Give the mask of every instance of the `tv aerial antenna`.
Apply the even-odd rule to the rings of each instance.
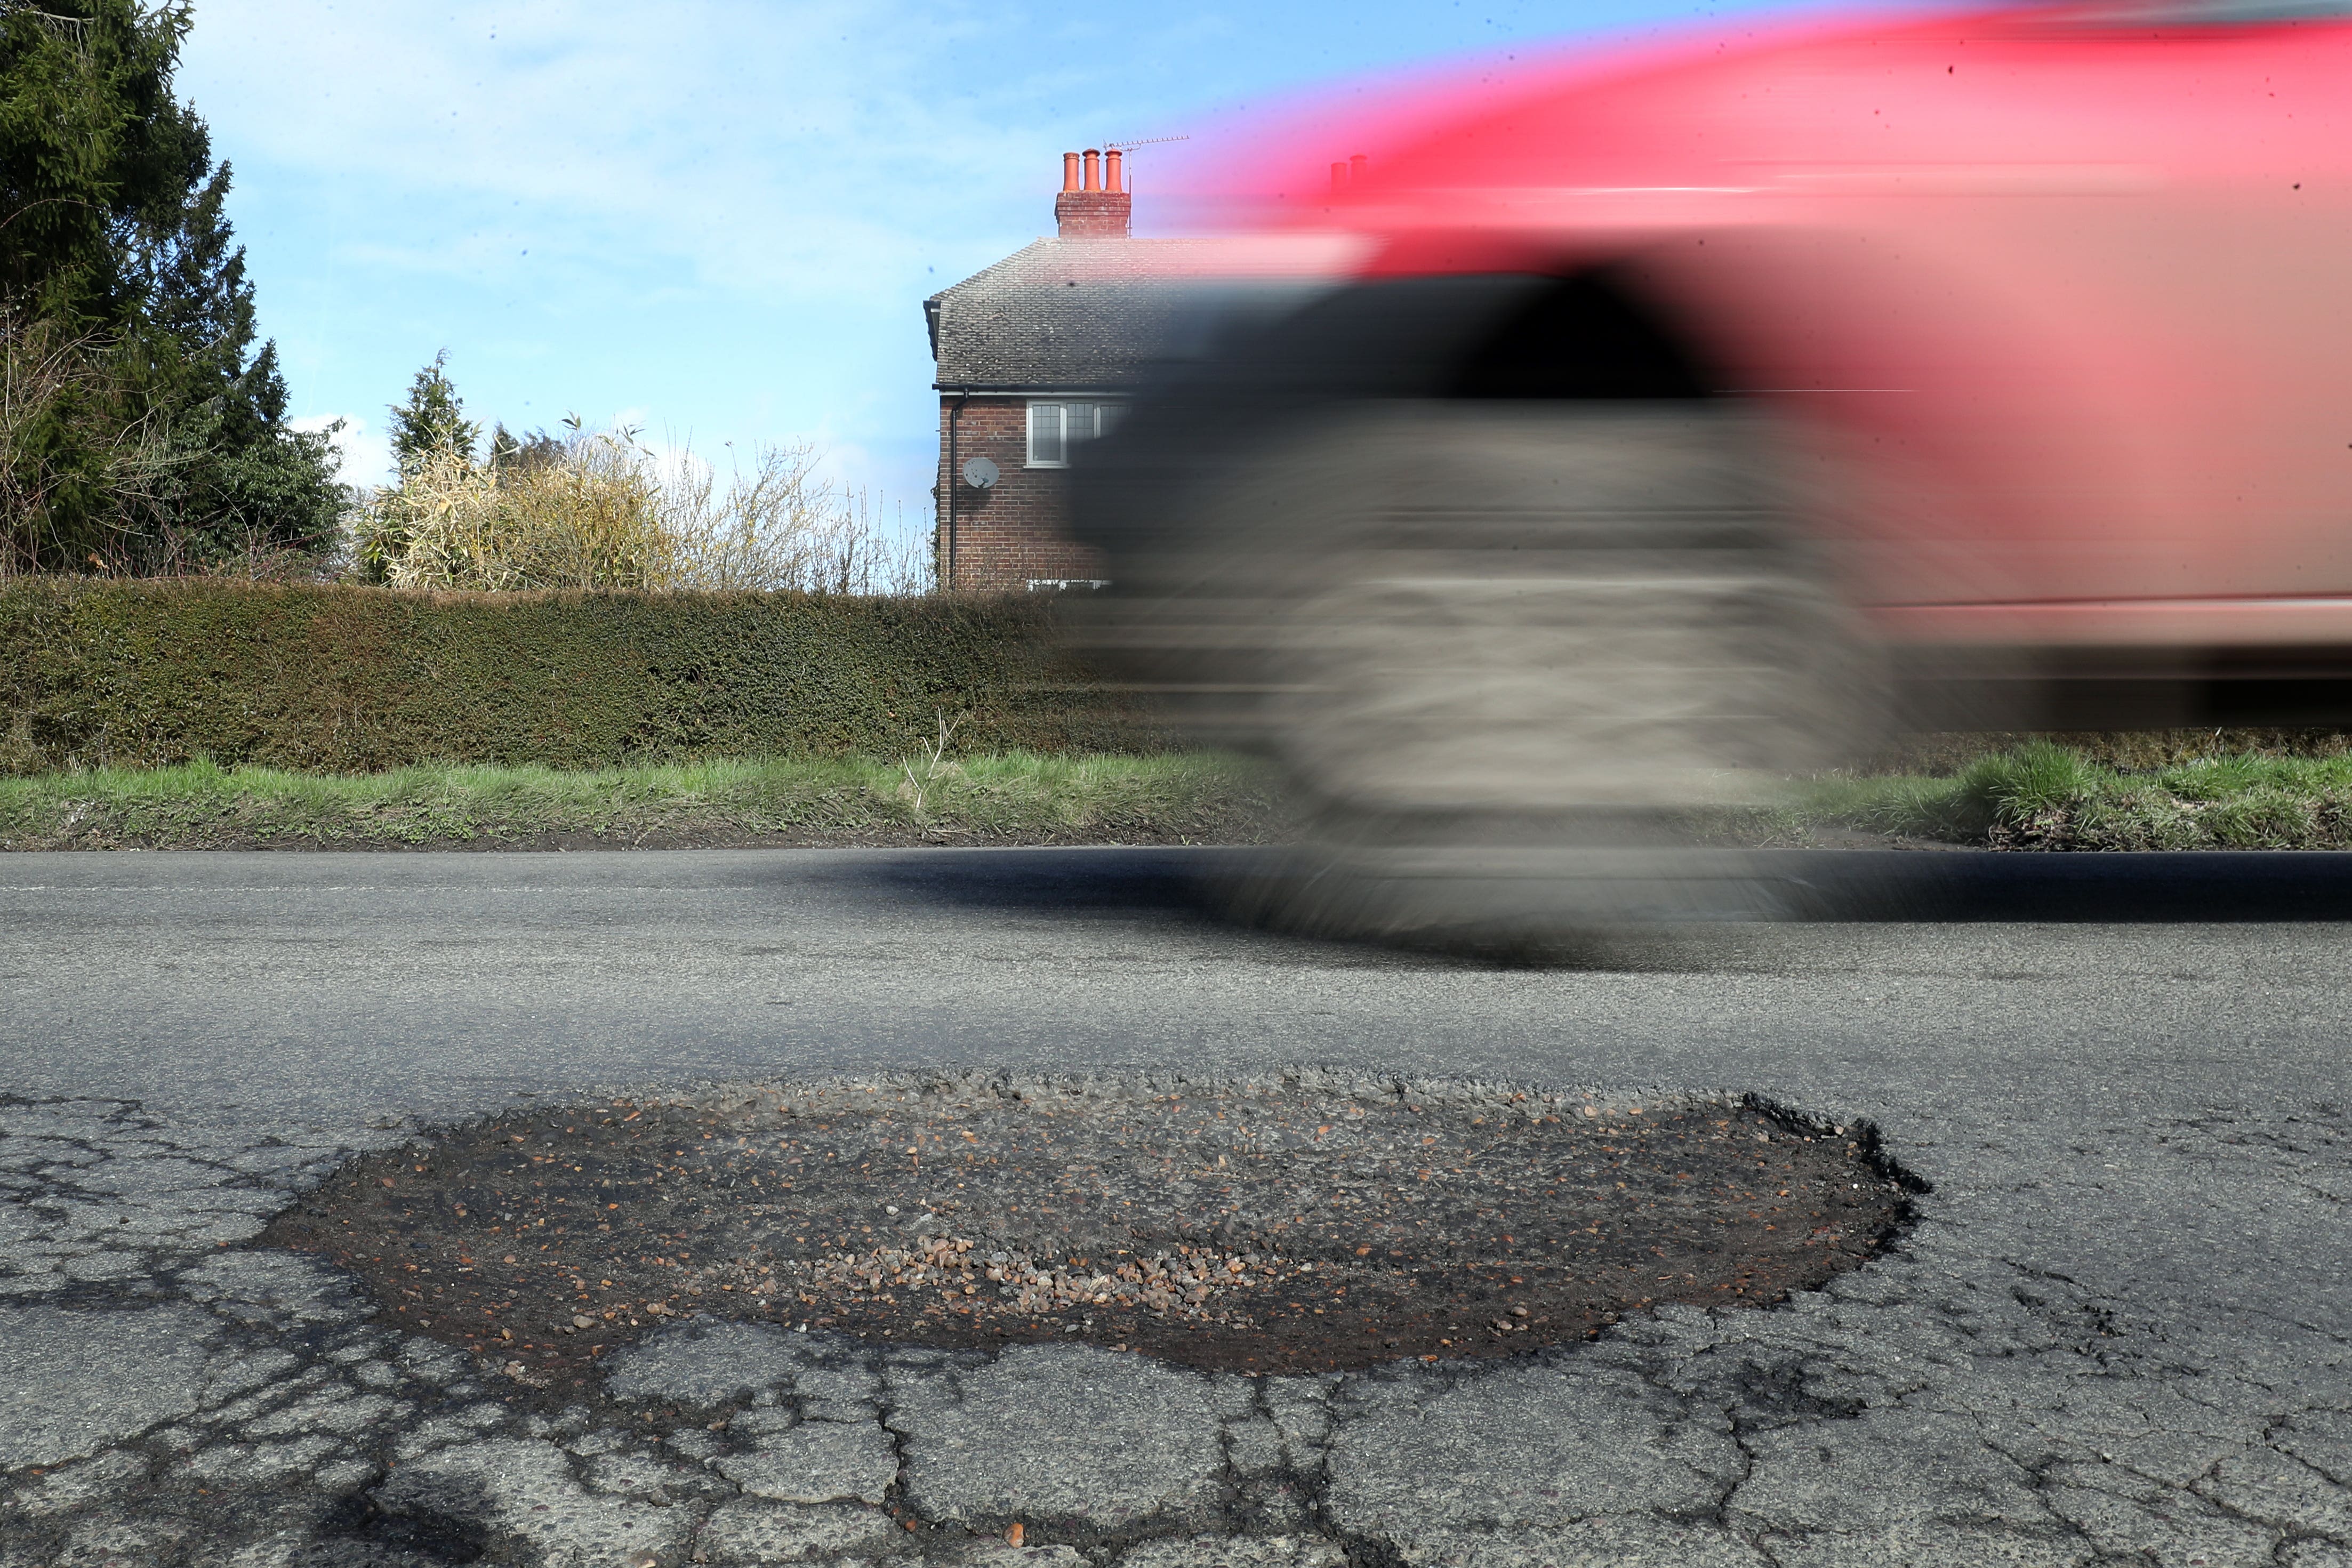
[[[1192,138],[1188,134],[1172,135],[1120,141],[1108,141],[1103,144],[1106,151],[1115,151],[1124,155],[1142,147],[1176,142],[1188,141]],[[1133,175],[1130,171],[1127,176],[1127,188],[1130,193],[1134,191]]]

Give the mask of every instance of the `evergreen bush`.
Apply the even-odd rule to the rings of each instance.
[[[780,754],[898,756],[960,714],[959,745],[972,751],[1155,751],[1166,742],[1147,718],[1055,649],[1051,601],[1034,598],[867,598],[793,593],[401,592],[364,586],[25,578],[0,586],[0,771],[25,773],[80,766],[153,766],[195,760],[358,773],[434,760],[589,768],[625,762]]]

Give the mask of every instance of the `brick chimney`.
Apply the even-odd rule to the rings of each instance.
[[[1130,235],[1132,194],[1122,188],[1122,152],[1116,149],[1104,152],[1093,149],[1064,154],[1064,183],[1055,204],[1060,238],[1127,238]]]

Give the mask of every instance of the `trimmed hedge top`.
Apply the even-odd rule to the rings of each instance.
[[[0,770],[25,773],[79,765],[155,766],[202,758],[318,771],[361,772],[437,760],[583,768],[625,761],[785,753],[895,755],[934,735],[938,714],[964,715],[958,748],[1150,751],[1163,744],[1152,728],[1054,649],[1050,599],[870,599],[782,593],[409,593],[368,587],[26,579],[0,586]]]

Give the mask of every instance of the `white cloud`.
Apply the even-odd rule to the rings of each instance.
[[[399,399],[415,367],[444,346],[472,416],[551,428],[564,410],[623,406],[649,429],[674,423],[699,447],[811,434],[829,446],[847,429],[866,449],[896,452],[879,487],[924,493],[934,407],[919,308],[921,298],[1046,231],[1071,97],[1107,96],[1121,68],[1116,53],[1053,48],[1062,19],[1010,25],[1044,47],[1008,45],[1005,15],[965,0],[698,1],[652,8],[604,0],[530,0],[493,9],[272,0],[207,0],[189,40],[181,84],[238,171],[233,214],[254,255],[266,331],[279,338],[300,407],[382,407]],[[346,471],[371,479],[388,470],[382,441],[352,450]]]
[[[342,428],[333,436],[339,460],[338,478],[346,485],[372,486],[388,482],[394,476],[394,465],[388,434],[370,431],[366,421],[359,415],[316,414],[294,419],[288,423],[299,432],[325,431],[341,421]]]
[[[786,289],[806,298],[903,298],[915,258],[943,228],[989,227],[984,210],[1001,196],[1006,157],[1027,141],[1051,150],[1055,140],[1020,123],[1037,115],[1034,78],[937,92],[942,58],[987,23],[953,6],[825,3],[777,5],[727,0],[651,8],[607,0],[544,0],[442,16],[397,5],[341,5],[296,23],[285,0],[213,0],[189,41],[190,73],[224,151],[331,175],[381,214],[416,205],[430,226],[350,235],[346,254],[357,263],[447,277],[505,273],[543,278],[551,265],[636,271],[649,287]],[[1049,190],[1048,152],[1035,152],[1034,189]]]
[[[388,443],[372,428],[440,348],[473,418],[553,429],[565,410],[611,409],[708,455],[806,434],[841,481],[928,507],[938,417],[919,308],[922,298],[1048,230],[1061,152],[1114,137],[1213,132],[1209,100],[1259,95],[1266,86],[1562,25],[1557,0],[1487,0],[1469,10],[1393,0],[1309,0],[1286,8],[1222,0],[1155,9],[1031,5],[1024,0],[535,0],[428,7],[394,0],[201,0],[178,81],[237,171],[230,211],[250,252],[264,332],[278,339],[299,408],[375,411],[343,433],[344,475],[364,484],[390,476]],[[1143,227],[1178,185],[1184,144],[1147,149],[1135,165]],[[1572,7],[1675,7],[1693,0],[1570,0]]]

